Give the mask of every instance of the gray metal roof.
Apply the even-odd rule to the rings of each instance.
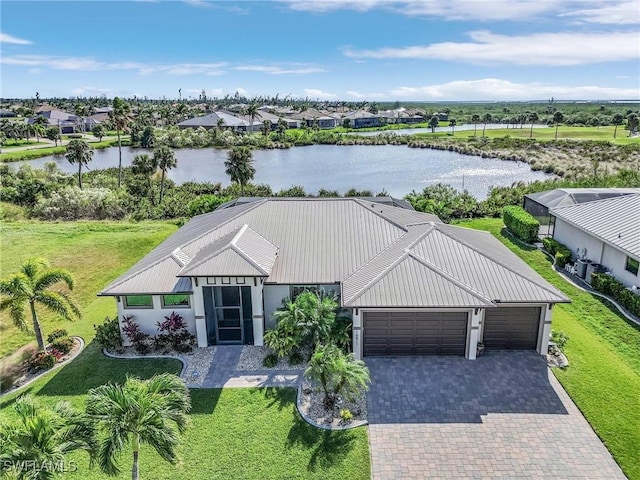
[[[248,126],[250,123],[227,112],[221,111],[202,116],[188,119],[177,124],[179,127],[199,127],[212,128],[217,126],[219,120],[224,120],[224,127],[229,127]]]
[[[562,206],[566,206],[588,202],[630,194],[640,193],[640,188],[561,188],[559,189],[550,190],[524,195],[528,198],[550,209]]]
[[[550,210],[551,214],[596,237],[636,257],[640,257],[640,194],[628,195],[558,208]]]
[[[168,293],[176,290],[177,276],[264,276],[269,284],[343,284],[343,303],[350,306],[491,306],[495,300],[506,302],[561,302],[567,299],[488,233],[442,224],[437,217],[407,209],[354,198],[300,199],[275,197],[227,207],[195,217],[105,289],[103,295],[159,292],[164,287]]]

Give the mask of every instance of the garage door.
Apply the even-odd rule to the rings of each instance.
[[[540,307],[531,307],[515,308],[517,307],[504,308],[500,308],[487,309],[484,322],[484,344],[486,349],[535,349],[537,345],[538,330],[540,315]]]
[[[363,312],[364,340],[363,352],[365,356],[382,356],[393,355],[398,356],[421,355],[465,355],[467,324],[467,314],[463,312],[444,313],[430,312]]]

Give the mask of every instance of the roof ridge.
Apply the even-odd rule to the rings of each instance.
[[[558,293],[535,281],[514,270],[503,262],[471,245],[466,241],[456,238],[450,234],[436,226],[436,229],[444,235],[474,251],[479,254],[504,268],[521,278],[523,278],[557,297]],[[447,225],[448,227],[459,228],[464,228],[455,226]],[[488,232],[483,232],[489,234],[494,238],[492,234]],[[509,248],[508,250],[513,254]]]
[[[383,219],[389,223],[396,226],[402,230],[408,231],[408,227],[390,219],[381,212],[376,211],[374,208],[369,209],[366,205],[367,202],[365,202],[361,199],[356,197],[352,197],[351,200],[357,203],[360,207],[365,209],[365,210],[373,213],[379,217]],[[378,205],[383,206],[382,203]],[[374,203],[376,202],[371,202]]]
[[[346,302],[344,304],[345,307],[352,303],[356,299],[360,297],[367,291],[373,287],[378,281],[396,266],[404,260],[410,253],[405,249],[402,254],[398,257],[363,287],[359,290]],[[355,274],[358,271],[360,271],[360,269],[353,273]],[[368,264],[367,262],[362,268]],[[377,256],[373,258],[377,258]]]
[[[169,256],[161,258],[160,260],[152,264],[145,267],[131,276],[123,278],[108,285],[102,291],[110,290],[140,275],[150,269],[156,266],[165,261],[170,259],[177,263],[181,268],[185,268],[180,265],[179,261],[170,253]]]
[[[263,274],[268,276],[268,272],[255,262],[250,256],[234,243],[229,243],[229,247],[239,255],[257,270]]]
[[[423,258],[414,252],[409,250],[408,255],[431,270],[446,278],[448,280],[477,298],[488,302],[494,305],[494,300],[487,297],[472,287],[466,284],[457,278],[434,264],[428,260]]]

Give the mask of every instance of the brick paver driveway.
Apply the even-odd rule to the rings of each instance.
[[[624,475],[582,415],[548,369],[543,359],[534,352],[490,352],[475,361],[451,357],[366,358],[373,384],[367,398],[373,479],[472,478],[534,478],[625,479]]]

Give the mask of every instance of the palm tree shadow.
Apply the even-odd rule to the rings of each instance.
[[[337,431],[319,429],[308,424],[296,414],[296,419],[287,437],[287,447],[291,447],[296,445],[300,445],[311,450],[312,452],[307,469],[310,471],[323,470],[334,466],[343,462],[347,457],[355,444],[355,435],[352,431],[346,430]]]
[[[258,390],[263,392],[265,399],[269,400],[268,407],[270,408],[276,406],[280,412],[281,411],[286,408],[290,408],[291,404],[296,402],[296,390],[288,387],[269,387]]]

